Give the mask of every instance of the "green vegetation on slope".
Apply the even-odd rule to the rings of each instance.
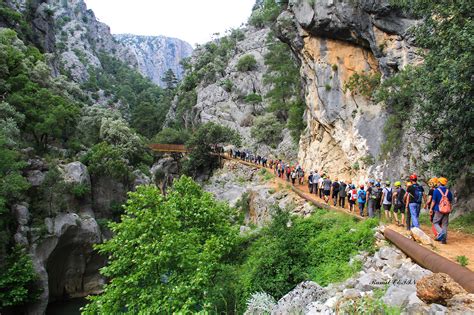
[[[90,298],[91,302],[85,309],[85,314],[107,313],[135,313],[139,310],[145,313],[195,312],[204,311],[219,313],[244,313],[246,300],[256,291],[264,291],[279,299],[301,281],[311,279],[323,285],[348,278],[361,267],[359,263],[349,264],[350,258],[360,250],[372,251],[373,247],[373,228],[377,222],[370,220],[360,222],[346,215],[320,210],[308,219],[292,217],[285,211],[275,210],[274,219],[270,225],[243,237],[238,234],[239,218],[226,204],[218,202],[190,179],[183,176],[175,185],[167,197],[162,196],[157,188],[150,186],[140,187],[137,192],[131,193],[121,222],[110,225],[116,236],[105,243],[97,246],[100,252],[110,257],[109,264],[101,272],[112,279],[106,286],[103,294]]]
[[[474,105],[472,77],[474,76],[474,25],[473,17],[474,3],[468,0],[458,1],[407,0],[392,2],[404,9],[425,19],[413,31],[417,46],[426,50],[419,50],[425,62],[415,67],[409,67],[384,82],[377,99],[385,101],[392,116],[388,120],[385,131],[390,131],[387,137],[388,145],[384,151],[397,149],[402,130],[400,125],[409,114],[420,137],[429,136],[427,153],[434,155],[429,165],[433,172],[454,178],[468,171],[472,176],[472,169],[474,153],[474,130],[470,128],[474,123]]]

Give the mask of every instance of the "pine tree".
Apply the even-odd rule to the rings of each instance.
[[[178,82],[178,81],[175,74],[172,70],[173,69],[169,69],[164,73],[166,74],[162,77],[162,81],[166,84],[166,89],[171,90],[173,90],[176,86]]]

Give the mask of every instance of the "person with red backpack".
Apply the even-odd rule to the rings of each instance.
[[[447,229],[449,221],[449,215],[452,211],[452,207],[453,195],[446,186],[448,181],[447,179],[442,177],[438,179],[439,186],[434,190],[430,210],[434,212],[433,223],[435,227],[438,234],[435,240],[439,241],[443,244],[447,244]]]
[[[349,212],[351,212],[355,211],[355,204],[358,198],[357,189],[356,191],[355,185],[348,185],[349,191],[348,189],[349,207]]]

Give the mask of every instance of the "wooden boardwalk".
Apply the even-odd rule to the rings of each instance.
[[[152,151],[164,153],[187,153],[190,151],[184,145],[170,144],[150,144],[149,147]]]

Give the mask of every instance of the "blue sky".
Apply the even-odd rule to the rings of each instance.
[[[127,33],[142,35],[161,35],[179,38],[187,41],[193,46],[197,43],[201,44],[209,41],[216,32],[222,34],[228,29],[238,27],[249,18],[255,0],[85,0],[88,8],[93,10],[97,18],[111,27],[112,34]]]

